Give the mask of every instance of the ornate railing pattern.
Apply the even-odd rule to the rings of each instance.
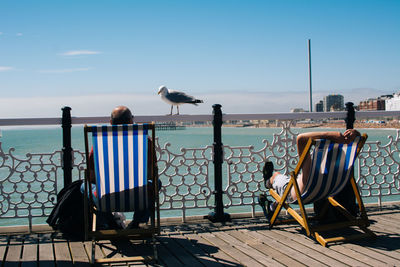
[[[53,207],[56,202],[56,196],[58,191],[57,182],[62,179],[59,179],[61,166],[61,151],[56,151],[52,153],[31,154],[29,153],[24,157],[14,154],[14,148],[10,148],[8,152],[4,152],[0,143],[0,218],[28,218],[30,227],[34,218],[41,218],[47,216],[49,210]]]
[[[201,148],[181,148],[179,153],[175,153],[169,150],[171,144],[167,143],[160,145],[157,139],[156,145],[157,151],[157,163],[159,171],[159,177],[162,182],[162,187],[160,191],[160,199],[161,209],[167,211],[180,210],[182,213],[183,220],[186,217],[188,209],[201,208],[210,208],[214,205],[210,200],[213,188],[212,189],[213,180],[211,175],[212,171],[212,146],[208,146]]]
[[[295,126],[295,121],[291,120],[280,121],[278,125],[281,129],[280,133],[274,134],[271,144],[265,139],[262,141],[264,145],[260,150],[255,151],[253,145],[237,147],[224,146],[225,155],[224,160],[228,166],[228,170],[226,180],[228,184],[225,191],[225,195],[228,201],[225,201],[225,207],[239,206],[248,205],[252,206],[252,212],[255,213],[256,199],[260,192],[267,191],[263,184],[262,171],[263,165],[266,159],[274,163],[275,170],[287,175],[293,170],[297,163],[297,154],[296,141],[297,133],[292,132],[291,127]]]
[[[359,156],[358,167],[359,174],[357,182],[361,191],[361,195],[366,198],[375,198],[379,205],[389,196],[400,196],[400,180],[399,176],[400,172],[400,130],[397,129],[396,136],[388,136],[388,144],[382,144],[379,141],[367,142]]]
[[[62,179],[61,150],[50,153],[26,154],[25,157],[15,155],[13,147],[7,151],[3,151],[0,138],[0,219],[21,218],[27,218],[31,227],[35,218],[42,218],[48,215],[55,203],[56,194],[63,185]],[[279,120],[281,131],[273,136],[272,141],[262,140],[263,147],[256,151],[253,146],[234,146],[224,145],[224,170],[223,174],[224,204],[225,208],[242,208],[238,211],[256,211],[256,196],[265,189],[262,180],[261,171],[265,158],[273,161],[277,170],[287,174],[293,169],[297,162],[296,138],[297,134],[293,129],[296,119]],[[162,216],[170,217],[171,211],[180,211],[183,219],[199,210],[203,216],[214,207],[213,149],[211,145],[198,148],[181,148],[179,152],[172,152],[170,143],[160,144],[156,139],[156,145],[159,175],[163,185],[160,194]],[[400,130],[396,136],[389,136],[387,144],[374,141],[368,141],[360,155],[356,169],[359,184],[363,198],[373,198],[380,204],[387,196],[400,196]],[[74,178],[83,179],[85,165],[85,157],[83,151],[73,150],[73,156]]]

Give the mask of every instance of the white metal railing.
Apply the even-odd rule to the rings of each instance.
[[[332,112],[330,113],[280,113],[258,114],[223,114],[223,120],[278,120],[277,126],[281,128],[280,133],[274,134],[272,143],[265,141],[261,149],[255,151],[253,146],[234,146],[224,145],[224,153],[223,162],[226,170],[224,174],[224,208],[249,207],[254,214],[256,207],[255,197],[264,189],[260,174],[265,158],[274,161],[282,172],[289,173],[297,162],[297,154],[295,143],[297,133],[291,131],[297,120],[321,120],[329,118],[344,119],[347,112]],[[30,226],[34,218],[47,216],[56,201],[55,197],[60,188],[58,182],[62,177],[61,151],[26,154],[25,158],[14,155],[14,149],[3,151],[0,138],[0,220],[10,218],[28,218]],[[179,211],[183,219],[193,210],[200,209],[209,210],[214,208],[213,154],[212,144],[197,148],[182,148],[179,153],[171,151],[168,144],[161,144],[157,141],[159,174],[163,184],[161,191],[161,211]],[[379,205],[386,196],[398,197],[400,193],[400,183],[399,179],[400,163],[399,156],[400,152],[399,131],[397,135],[389,138],[386,144],[374,141],[366,143],[358,162],[358,182],[363,198],[376,198]],[[213,115],[176,115],[172,116],[135,116],[135,122],[162,122],[213,121]],[[60,125],[62,118],[19,118],[17,119],[0,119],[0,126]],[[73,157],[74,177],[82,178],[85,165],[84,152],[74,150]],[[391,117],[400,117],[400,111],[390,112],[380,111],[378,112],[356,112],[356,119]],[[85,124],[108,123],[110,117],[72,117],[71,124]]]

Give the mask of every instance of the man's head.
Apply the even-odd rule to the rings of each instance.
[[[111,116],[110,122],[112,125],[123,124],[132,124],[133,122],[133,116],[130,110],[125,106],[118,106],[112,111]]]

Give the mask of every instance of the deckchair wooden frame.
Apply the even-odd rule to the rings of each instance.
[[[316,217],[308,217],[300,192],[296,179],[302,168],[307,155],[312,147],[315,145],[316,141],[310,138],[307,143],[299,159],[299,161],[294,171],[290,172],[290,180],[282,196],[279,196],[273,188],[269,190],[270,194],[277,202],[276,208],[270,220],[269,228],[272,228],[275,224],[282,223],[292,222],[294,221],[299,223],[305,231],[307,236],[311,236],[317,240],[322,245],[326,247],[328,243],[339,242],[343,242],[368,237],[375,237],[375,234],[367,228],[369,225],[369,220],[354,177],[354,172],[351,173],[350,180],[351,185],[357,201],[360,213],[360,217],[355,217],[349,212],[337,201],[331,196],[327,198],[328,201],[322,211],[322,216],[328,209],[329,205],[331,205],[341,212],[347,219],[347,221],[316,226],[311,226],[310,220],[319,219]],[[362,232],[362,233],[345,236],[344,235],[328,238],[324,238],[321,233],[322,232],[329,231],[351,227],[352,226],[357,226]],[[299,207],[300,213],[293,209],[290,204],[286,201],[288,196],[291,192],[292,186],[294,189]],[[279,214],[283,207],[294,218],[291,220],[277,220]],[[363,146],[368,136],[363,133],[356,152],[356,157],[357,157]]]
[[[149,142],[150,161],[147,164],[151,164],[147,179],[152,179],[153,183],[153,192],[154,200],[150,209],[150,224],[144,228],[113,230],[100,230],[96,229],[96,207],[93,200],[92,188],[89,184],[89,141],[88,136],[91,131],[92,133],[92,128],[87,125],[84,126],[85,154],[87,161],[87,166],[85,170],[85,195],[84,199],[85,221],[85,238],[92,241],[92,251],[90,252],[91,256],[91,264],[102,263],[134,262],[141,261],[158,261],[156,242],[155,236],[160,233],[160,211],[158,181],[158,171],[156,162],[155,143],[155,127],[154,123],[149,123],[147,128],[151,133],[152,142]],[[95,248],[97,240],[126,239],[145,239],[147,238],[152,238],[153,252],[154,252],[153,256],[145,256],[102,258],[96,259],[95,254]]]

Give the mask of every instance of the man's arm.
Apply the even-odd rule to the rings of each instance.
[[[355,138],[356,136],[360,136],[360,134],[357,130],[353,129],[347,129],[343,134],[340,132],[313,132],[303,133],[298,136],[297,139],[298,154],[301,155],[307,142],[309,138],[316,139],[327,139],[337,143],[348,143],[352,142]]]

